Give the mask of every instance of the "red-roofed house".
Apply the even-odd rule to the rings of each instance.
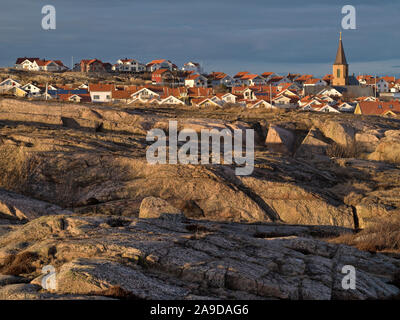
[[[256,74],[245,74],[240,78],[242,85],[253,86],[259,86],[266,85],[267,81],[265,78]]]
[[[153,84],[157,84],[170,83],[174,81],[174,77],[171,71],[167,69],[158,69],[153,72],[152,73],[152,80]]]
[[[25,57],[23,58],[17,58],[15,65],[16,70],[17,69],[32,70],[32,66],[35,61],[40,60],[40,58],[29,58]]]
[[[396,101],[385,102],[381,101],[375,101],[377,102],[369,101],[362,101],[358,103],[354,112],[356,114],[367,115],[371,115],[392,116],[396,117],[400,116],[400,102]]]
[[[158,60],[154,60],[150,62],[146,65],[147,71],[152,72],[153,72],[159,69],[167,69],[171,71],[175,69],[176,69],[176,67],[171,61],[164,59],[160,59]]]
[[[91,99],[90,94],[73,94],[67,93],[69,94],[59,94],[57,95],[60,100],[67,102],[73,102],[77,103],[86,102],[86,103],[91,102]]]
[[[224,85],[227,87],[232,87],[234,80],[233,82],[233,78],[226,74],[222,72],[214,72],[208,75],[208,79],[213,87],[215,86]]]
[[[93,59],[87,60],[89,59],[83,59],[85,60],[81,60],[80,65],[81,72],[106,72],[106,68],[104,66],[103,62],[97,59]]]
[[[112,84],[89,84],[89,89],[90,95],[92,102],[100,103],[111,102],[112,100],[112,93],[115,89],[114,85]]]
[[[35,60],[32,65],[32,69],[30,70],[38,71],[42,71],[55,72],[64,71],[68,69],[60,60]]]

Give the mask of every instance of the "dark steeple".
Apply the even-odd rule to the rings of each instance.
[[[342,34],[340,31],[340,36],[339,45],[337,53],[335,63],[334,61],[334,65],[347,65],[347,63],[344,50],[343,47],[342,38]]]

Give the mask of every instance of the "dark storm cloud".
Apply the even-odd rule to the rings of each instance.
[[[399,28],[400,3],[396,1],[357,0],[324,2],[313,0],[302,1],[294,0],[279,1],[257,0],[242,1],[234,0],[204,0],[200,1],[160,0],[137,1],[127,0],[106,1],[102,0],[71,1],[51,0],[2,0],[2,10],[0,14],[0,36],[2,47],[0,54],[0,65],[11,65],[17,56],[27,55],[62,59],[68,66],[73,55],[75,61],[82,58],[95,57],[112,62],[121,57],[133,57],[145,62],[155,58],[169,58],[179,65],[189,60],[202,61],[207,70],[220,70],[232,73],[243,69],[256,72],[267,70],[286,72],[291,70],[321,74],[328,72],[336,51],[342,16],[341,7],[349,3],[357,8],[357,30],[344,30],[344,42],[347,55],[353,72],[393,73],[398,71],[391,66],[400,64],[398,56],[400,45],[396,32]],[[41,29],[41,7],[51,3],[57,8],[57,31],[45,31]]]

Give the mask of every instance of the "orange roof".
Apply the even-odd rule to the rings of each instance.
[[[213,95],[213,89],[211,88],[187,88],[188,92],[188,95],[192,97],[208,97]]]
[[[379,78],[382,79],[389,83],[392,82],[394,83],[396,81],[396,77],[393,77],[386,76]]]
[[[189,75],[186,79],[187,80],[194,80],[198,78],[199,77],[201,76],[198,74],[193,74]]]
[[[112,84],[89,84],[89,91],[92,92],[110,92],[114,91],[114,85]]]
[[[392,112],[399,113],[400,111],[400,102],[396,101],[385,102],[381,101],[361,101],[360,103],[359,101],[359,106],[363,115],[381,115],[389,111],[394,111]]]
[[[249,72],[247,71],[242,71],[244,72],[239,72],[233,77],[236,78],[241,78],[245,75],[249,74]]]
[[[248,79],[251,80],[259,76],[256,74],[245,74],[247,75],[243,75],[241,79],[246,80]]]
[[[264,77],[268,77],[272,75],[273,74],[275,73],[273,72],[266,72],[262,73],[263,78]]]
[[[152,75],[156,75],[165,73],[166,72],[170,70],[167,69],[159,69],[157,70],[153,72],[152,71]]]
[[[300,77],[296,78],[295,82],[296,81],[305,81],[309,79],[313,78],[313,75],[301,75]]]
[[[116,90],[112,91],[112,98],[115,99],[129,99],[131,96],[135,91],[127,90]]]
[[[210,74],[209,77],[210,77],[217,80],[225,78],[228,75],[222,72],[214,72]]]
[[[147,64],[147,66],[151,66],[155,64],[160,64],[166,61],[166,59],[157,59],[159,60],[154,60]]]

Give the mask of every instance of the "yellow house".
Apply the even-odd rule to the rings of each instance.
[[[27,94],[27,92],[22,89],[17,87],[14,87],[12,88],[6,92],[9,93],[17,97],[25,97]]]

